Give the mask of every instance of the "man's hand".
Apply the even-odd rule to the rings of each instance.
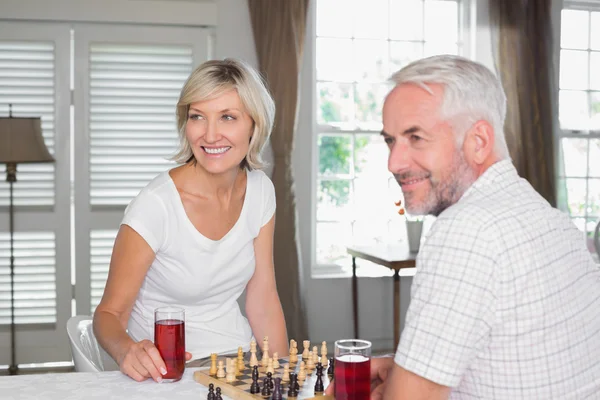
[[[383,390],[385,386],[383,383],[387,378],[392,367],[394,365],[393,358],[389,357],[383,357],[379,358],[372,358],[371,361],[370,377],[371,381],[371,399],[376,400],[383,399]],[[332,396],[334,395],[334,388],[335,382],[332,381],[326,390],[324,394]]]

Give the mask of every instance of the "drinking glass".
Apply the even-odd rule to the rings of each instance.
[[[335,400],[368,400],[370,396],[370,374],[371,352],[371,342],[365,340],[353,339],[335,341],[335,359],[334,378]]]
[[[183,374],[185,367],[185,326],[184,309],[176,307],[162,307],[155,309],[154,316],[154,343],[166,365],[167,373],[162,376],[164,382],[175,382],[180,380]]]

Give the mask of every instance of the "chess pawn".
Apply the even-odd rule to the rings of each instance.
[[[311,370],[315,367],[313,355],[313,351],[311,350],[309,353],[308,357],[306,359],[306,364],[305,364],[308,371],[313,371]]]
[[[273,374],[274,372],[273,359],[268,359],[266,370],[266,372],[269,372]]]
[[[232,358],[230,359],[228,358],[226,359],[227,363],[227,367],[226,382],[230,383],[235,382],[236,378],[236,360]]]
[[[280,364],[278,360],[278,352],[274,352],[273,355],[272,361],[273,367],[274,369],[278,369],[280,366]]]
[[[309,355],[310,341],[308,340],[304,340],[303,343],[304,349],[302,355],[303,360],[305,360],[308,356]]]
[[[256,354],[257,350],[256,346],[257,346],[256,342],[253,338],[250,344],[251,351],[251,355],[249,363],[250,367],[253,367],[258,365],[258,360]]]
[[[221,392],[221,388],[219,387],[216,388],[216,393],[215,400],[223,400],[222,397]]]
[[[223,360],[219,360],[218,362],[217,377],[218,378],[225,378],[225,372],[223,362]]]
[[[282,378],[282,382],[289,382],[290,378],[289,373],[289,364],[285,364],[284,367]]]
[[[237,368],[237,374],[235,375],[242,375],[242,371],[246,368],[245,367],[243,356],[244,356],[242,347],[239,347],[238,349]]]
[[[209,375],[214,376],[217,374],[217,354],[215,353],[211,353],[210,357],[211,361],[211,365],[209,371]]]
[[[306,376],[305,366],[305,362],[301,360],[300,365],[300,366],[298,374],[298,380],[302,382],[303,381],[305,380]]]
[[[318,350],[317,346],[314,346],[312,355],[313,357],[313,362],[315,366],[318,362],[319,361]]]

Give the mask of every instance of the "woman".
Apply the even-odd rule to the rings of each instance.
[[[127,207],[114,247],[105,293],[94,315],[94,330],[99,342],[120,366],[121,371],[139,382],[150,377],[160,383],[165,365],[153,343],[154,309],[167,304],[185,308],[187,359],[205,357],[213,353],[233,353],[241,345],[246,351],[253,336],[262,344],[262,337],[269,336],[269,351],[287,354],[287,336],[283,314],[274,279],[273,252],[275,197],[273,184],[260,169],[263,165],[260,155],[273,126],[274,103],[257,72],[240,61],[227,59],[223,61],[208,61],[198,67],[184,85],[177,106],[177,119],[182,148],[173,159],[184,164],[157,176]],[[242,315],[236,299],[246,290],[246,319]]]

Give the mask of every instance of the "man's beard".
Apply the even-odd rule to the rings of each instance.
[[[418,215],[429,215],[438,216],[449,207],[456,203],[471,185],[475,182],[477,178],[475,173],[468,164],[460,151],[456,151],[454,155],[452,164],[450,167],[450,174],[440,179],[435,178],[429,173],[430,189],[424,199],[420,201],[420,204],[414,204],[420,200],[413,198],[413,191],[404,193],[405,207],[409,214]],[[395,175],[397,182],[413,177],[411,173],[405,173],[407,174]],[[414,194],[418,196],[416,192]]]

